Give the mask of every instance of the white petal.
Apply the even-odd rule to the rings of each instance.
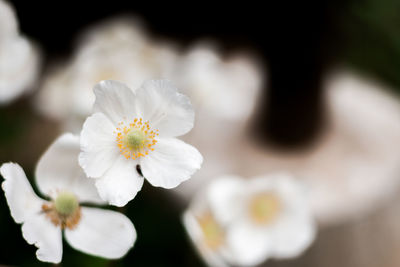
[[[111,121],[115,125],[124,120],[136,117],[135,104],[135,97],[133,91],[124,84],[116,81],[108,80],[104,80],[94,86],[94,91],[96,98],[93,109],[93,112],[100,112],[106,115]]]
[[[241,193],[246,185],[246,182],[242,179],[238,177],[234,176],[225,176],[211,182],[211,183],[207,189],[207,198],[211,209],[216,219],[220,224],[225,225],[235,219],[243,210],[241,209],[243,198]]]
[[[200,168],[203,158],[196,148],[180,140],[173,138],[161,138],[154,147],[155,150],[151,152],[141,160],[141,169],[144,176],[153,186],[157,186],[165,188],[173,188],[177,186],[182,182],[190,178],[193,173]]]
[[[142,116],[144,121],[149,121],[152,128],[159,130],[160,136],[171,137],[183,135],[193,128],[194,120],[194,111],[188,97],[177,92],[176,87],[170,82],[166,80],[150,80],[136,91],[136,102],[138,114]]]
[[[34,192],[22,168],[18,164],[14,163],[6,163],[1,166],[0,171],[5,180],[2,185],[10,210],[12,216],[17,223],[21,223],[31,216],[41,211],[41,206],[43,202]]]
[[[108,118],[104,115],[100,113],[96,113],[87,118],[83,126],[80,137],[81,152],[79,156],[79,163],[83,169],[87,176],[95,178],[102,176],[114,163],[116,159],[120,154],[113,132],[115,128]]]
[[[55,198],[60,191],[68,191],[75,194],[78,198],[80,202],[86,202],[103,203],[97,192],[93,179],[88,179],[81,168],[78,163],[78,158],[80,151],[79,137],[69,134],[63,134],[53,143],[43,155],[39,161],[35,172],[36,182],[40,191],[44,194]]]
[[[136,240],[136,231],[131,221],[124,215],[118,212],[94,208],[88,208],[82,207],[82,216],[76,228],[72,230],[66,229],[65,232],[65,237],[69,244],[76,249],[89,254],[106,258],[113,259],[120,258],[126,254],[130,248],[132,248]]]
[[[316,232],[316,226],[312,221],[293,218],[289,220],[281,221],[274,230],[274,245],[272,249],[272,253],[274,258],[281,259],[293,258],[298,256],[302,253],[311,245],[315,238]]]
[[[266,175],[255,177],[250,180],[249,187],[249,191],[253,191],[253,192],[257,191],[274,190],[281,194],[292,196],[290,195],[301,195],[304,197],[306,192],[304,186],[300,180],[287,173],[281,172],[277,172]]]
[[[202,239],[203,235],[203,234],[193,214],[189,211],[185,211],[182,217],[182,220],[186,230],[189,236],[193,241],[196,244],[200,243]]]
[[[36,253],[38,259],[42,261],[48,262],[57,263],[61,262],[62,256],[62,241],[61,228],[54,226],[48,218],[43,214],[38,215],[30,217],[27,221],[23,224],[22,229],[23,236],[29,244],[34,244],[38,249]]]
[[[109,202],[109,204],[117,206],[123,206],[125,205],[136,196],[137,192],[141,190],[144,180],[144,178],[139,175],[136,169],[137,162],[130,159],[120,156],[115,162],[114,164],[103,176],[96,180],[96,186],[101,198]]]
[[[269,257],[271,253],[271,249],[273,245],[271,237],[268,232],[256,227],[248,223],[244,220],[241,220],[231,225],[227,231],[227,241],[228,245],[232,252],[235,258],[232,262],[237,265],[246,266],[252,266],[260,264],[264,261]]]

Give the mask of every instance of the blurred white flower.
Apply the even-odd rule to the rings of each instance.
[[[259,264],[269,258],[282,259],[297,257],[308,248],[315,238],[316,228],[307,200],[305,189],[301,184],[289,175],[281,174],[272,174],[247,180],[237,177],[229,176],[220,178],[212,182],[201,196],[196,198],[184,215],[184,223],[189,235],[200,252],[211,266],[223,266],[227,265],[252,266]]]
[[[57,139],[44,154],[38,163],[35,175],[38,188],[42,194],[50,198],[50,201],[39,198],[34,192],[23,170],[17,163],[6,163],[1,166],[0,171],[5,180],[2,185],[12,216],[16,223],[21,223],[23,236],[29,244],[33,244],[38,248],[36,255],[39,260],[48,262],[59,263],[62,258],[62,231],[64,231],[65,238],[73,248],[92,255],[113,259],[122,257],[133,245],[136,239],[136,231],[130,220],[122,214],[114,211],[81,206],[81,203],[105,204],[98,195],[92,180],[87,179],[78,164],[79,146],[79,138],[69,134],[64,134]]]
[[[189,178],[201,165],[203,159],[197,149],[175,138],[186,133],[192,129],[194,121],[194,113],[189,98],[177,92],[176,87],[166,80],[150,80],[134,92],[124,84],[114,81],[102,81],[93,88],[96,98],[94,105],[94,114],[85,120],[81,134],[81,153],[79,157],[79,162],[88,177],[96,178],[96,186],[101,197],[112,205],[123,206],[134,197],[141,188],[145,177],[152,185],[167,188],[173,188]]]
[[[28,39],[18,33],[18,24],[15,16],[15,12],[9,4],[2,0],[0,0],[0,104],[5,104],[10,102],[25,92],[32,89],[37,78],[39,67],[39,54],[37,50]]]
[[[308,149],[290,152],[260,145],[254,140],[243,122],[231,123],[226,121],[202,127],[201,114],[196,114],[196,128],[187,135],[191,137],[184,139],[200,149],[205,160],[200,171],[196,172],[192,179],[175,190],[184,200],[188,201],[198,188],[205,184],[211,179],[225,173],[234,173],[244,177],[248,177],[283,169],[295,174],[309,186],[312,210],[321,226],[333,226],[350,220],[359,219],[381,207],[397,194],[400,184],[400,155],[393,145],[400,142],[400,98],[392,92],[395,90],[367,76],[348,69],[337,69],[327,73],[324,80],[326,111],[323,132]],[[212,117],[208,116],[208,121],[212,121]]]
[[[173,48],[166,44],[162,45],[157,45],[149,40],[137,21],[126,19],[117,19],[99,25],[85,32],[71,62],[58,66],[50,72],[45,79],[39,96],[37,100],[38,108],[50,117],[57,119],[68,119],[77,120],[76,124],[80,125],[86,116],[91,115],[91,109],[95,99],[92,89],[93,85],[103,80],[119,80],[134,88],[138,88],[144,80],[163,76],[163,70],[169,67],[175,60],[176,54]]]
[[[261,87],[263,78],[258,65],[251,57],[237,55],[224,61],[218,54],[218,52],[209,45],[199,44],[190,49],[188,53],[179,59],[174,69],[170,70],[170,78],[176,82],[192,100],[193,104],[196,109],[205,111],[209,114],[225,119],[236,120],[242,120],[248,118],[255,106],[256,98],[257,94]]]

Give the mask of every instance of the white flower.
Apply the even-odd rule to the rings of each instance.
[[[304,188],[291,177],[283,174],[274,174],[249,180],[229,176],[221,178],[211,183],[206,192],[201,198],[195,199],[190,208],[184,215],[184,223],[190,236],[202,254],[211,265],[224,266],[225,263],[242,266],[254,266],[270,258],[282,259],[297,257],[314,241],[316,230],[305,195]],[[206,204],[199,204],[199,202],[206,202]]]
[[[18,25],[14,11],[11,6],[4,1],[0,0],[0,104],[8,103],[16,98],[28,90],[33,88],[37,77],[39,65],[39,55],[37,49],[30,43],[28,39],[20,35],[18,31]]]
[[[48,262],[59,263],[62,258],[62,230],[69,244],[76,249],[89,254],[113,259],[122,257],[133,245],[136,239],[136,231],[130,220],[122,214],[114,211],[82,206],[82,202],[86,203],[103,204],[92,181],[86,177],[78,164],[79,144],[79,138],[69,134],[64,134],[56,140],[42,157],[38,163],[35,175],[38,188],[42,194],[48,196],[50,200],[41,199],[33,191],[22,168],[16,163],[6,163],[1,166],[0,171],[5,180],[2,185],[12,216],[16,223],[21,223],[23,236],[29,244],[33,244],[38,248],[36,255],[39,260]]]
[[[193,127],[194,113],[188,98],[177,92],[176,88],[169,82],[164,80],[152,80],[145,83],[135,92],[123,84],[115,81],[102,81],[93,88],[96,98],[94,106],[94,114],[85,121],[81,134],[81,153],[79,157],[79,162],[88,177],[97,178],[96,183],[100,196],[114,206],[122,206],[135,197],[136,193],[141,189],[145,177],[152,185],[167,188],[173,188],[189,178],[201,166],[202,156],[195,148],[175,138],[188,132]]]
[[[263,79],[258,64],[251,57],[243,55],[237,55],[224,60],[220,56],[216,50],[209,45],[204,45],[198,44],[178,60],[176,66],[170,71],[171,79],[176,81],[177,85],[184,90],[183,92],[189,96],[197,109],[206,111],[208,115],[219,118],[234,120],[242,120],[248,118],[255,107],[257,94],[260,89]]]
[[[138,88],[144,80],[163,76],[163,71],[176,61],[176,54],[173,48],[165,44],[159,45],[148,39],[139,22],[131,19],[117,18],[100,24],[84,32],[74,56],[71,61],[64,64],[59,64],[45,77],[42,88],[37,100],[37,107],[45,114],[56,119],[66,120],[70,124],[75,123],[80,128],[84,119],[91,114],[91,109],[95,100],[92,89],[94,84],[109,79],[122,81],[132,88]],[[68,121],[72,118],[78,122]]]

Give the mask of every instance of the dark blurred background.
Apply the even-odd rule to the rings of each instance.
[[[72,55],[76,38],[84,27],[119,14],[133,14],[142,18],[149,28],[150,32],[188,46],[203,37],[217,39],[226,54],[238,48],[254,50],[267,67],[268,83],[263,86],[267,89],[260,98],[258,114],[253,123],[261,129],[259,137],[268,142],[290,149],[306,146],[316,138],[322,126],[324,113],[321,80],[326,69],[335,65],[347,64],[396,88],[400,88],[400,1],[392,0],[323,1],[316,2],[292,1],[268,1],[259,6],[248,3],[210,4],[203,2],[174,5],[168,2],[130,1],[87,2],[79,1],[33,1],[13,0],[13,4],[17,13],[21,31],[39,44],[45,57],[44,66],[58,58]],[[181,224],[180,218],[183,207],[164,190],[145,185],[143,191],[125,209],[135,225],[138,233],[138,239],[134,249],[121,261],[109,261],[85,255],[72,249],[64,242],[63,266],[202,266],[201,261],[194,252]],[[1,162],[17,160],[17,151],[28,150],[37,158],[49,144],[33,143],[43,134],[47,136],[44,141],[57,134],[51,123],[31,113],[30,101],[23,97],[12,105],[0,108],[1,136],[0,146],[7,152],[0,155]],[[0,204],[0,237],[3,242],[0,246],[0,263],[27,266],[43,265],[35,257],[35,247],[27,244],[22,238],[19,225],[15,224],[9,215],[8,208],[2,194]],[[31,179],[35,163],[27,158],[24,168]],[[36,138],[24,137],[26,126],[36,129]],[[27,140],[22,145],[20,140]]]

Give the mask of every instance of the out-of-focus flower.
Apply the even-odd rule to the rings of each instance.
[[[37,78],[39,66],[39,54],[37,50],[27,38],[19,34],[18,25],[14,11],[10,5],[4,1],[0,0],[0,104],[5,104],[10,102],[28,90],[32,89]]]
[[[200,171],[195,174],[192,179],[175,190],[187,202],[197,190],[211,179],[224,173],[234,173],[246,177],[283,169],[295,174],[308,185],[310,192],[310,200],[313,212],[322,226],[329,226],[362,217],[380,207],[395,195],[400,185],[400,154],[393,148],[393,144],[400,143],[400,102],[398,97],[391,93],[392,89],[367,76],[345,69],[328,72],[324,82],[326,110],[324,128],[319,137],[308,149],[292,153],[259,145],[251,138],[245,124],[222,122],[219,126],[211,125],[201,132],[191,131],[189,135],[196,134],[195,140],[185,139],[201,149],[203,155],[206,159]],[[220,142],[221,138],[214,129],[223,129],[224,142]],[[209,158],[218,159],[218,165],[213,162]],[[202,138],[201,134],[215,138]],[[201,125],[197,116],[196,126]]]
[[[183,222],[187,232],[197,250],[207,264],[214,267],[225,267],[229,265],[228,263],[235,263],[235,259],[236,255],[234,255],[226,241],[226,230],[223,225],[218,222],[210,208],[209,202],[207,198],[207,192],[203,191],[197,194],[190,204],[190,208],[183,214]]]
[[[16,223],[22,223],[22,230],[23,236],[29,244],[33,244],[38,248],[36,255],[39,260],[48,262],[59,263],[62,258],[62,230],[69,244],[76,249],[89,254],[113,259],[122,257],[133,245],[136,239],[136,231],[130,220],[121,213],[97,208],[84,207],[83,203],[105,204],[99,196],[92,180],[87,179],[78,164],[79,146],[79,138],[69,134],[64,134],[55,141],[45,153],[38,163],[36,171],[36,181],[39,191],[51,199],[49,201],[39,198],[32,189],[23,170],[17,163],[6,163],[1,166],[0,171],[5,180],[2,185],[12,216]]]
[[[194,113],[189,98],[177,92],[176,87],[166,80],[150,80],[134,92],[124,84],[114,81],[102,81],[93,88],[96,98],[94,106],[94,114],[85,121],[81,134],[81,153],[79,157],[80,164],[89,177],[97,178],[96,183],[100,196],[112,205],[123,206],[134,197],[141,188],[145,177],[152,185],[167,188],[173,188],[189,178],[201,165],[203,159],[197,149],[175,138],[186,133],[192,129],[194,120]]]
[[[94,101],[94,96],[92,92],[92,85],[102,80],[118,80],[123,82],[131,88],[138,88],[143,80],[158,78],[166,78],[174,81],[179,88],[184,88],[184,93],[193,99],[193,104],[197,111],[203,111],[223,119],[240,120],[248,118],[255,105],[257,94],[263,81],[258,62],[248,55],[242,54],[234,55],[225,60],[211,46],[199,44],[189,49],[187,53],[180,56],[175,46],[162,41],[149,38],[139,22],[131,19],[117,19],[105,22],[86,31],[83,36],[72,60],[66,64],[59,64],[49,71],[43,82],[41,91],[37,99],[37,107],[45,114],[57,120],[62,120],[65,128],[76,130],[80,128],[81,123],[91,112],[91,107]]]
[[[316,229],[307,199],[305,189],[301,184],[289,175],[281,174],[273,174],[248,180],[230,176],[220,178],[212,182],[204,193],[194,200],[184,215],[184,223],[189,235],[200,252],[211,266],[224,266],[231,264],[241,266],[254,266],[270,258],[282,259],[295,257],[301,254],[314,241]]]
[[[220,118],[234,120],[242,120],[248,118],[255,106],[256,98],[257,94],[260,89],[263,79],[256,63],[249,56],[235,56],[227,60],[223,60],[212,46],[199,44],[190,49],[188,53],[179,59],[174,69],[170,71],[171,79],[175,81],[180,88],[184,88],[184,93],[188,95],[192,100],[194,106],[197,110],[201,110]]]
[[[163,71],[175,62],[176,54],[174,49],[167,44],[157,45],[149,40],[137,21],[126,19],[117,19],[97,26],[85,32],[72,61],[62,66],[56,66],[45,79],[39,96],[37,100],[38,108],[47,115],[56,119],[78,120],[70,122],[80,125],[86,116],[90,115],[95,98],[92,91],[93,84],[109,79],[122,81],[132,88],[138,88],[144,80],[163,77]],[[78,129],[81,127],[73,127]]]

